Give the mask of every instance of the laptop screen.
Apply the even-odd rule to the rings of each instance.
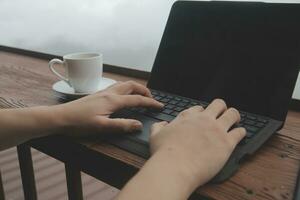
[[[148,84],[149,88],[160,90],[208,102],[216,98],[223,98],[229,106],[233,106],[241,110],[263,115],[279,120],[284,121],[287,113],[288,107],[293,91],[299,70],[300,62],[300,4],[290,4],[242,2],[215,2],[179,1],[174,4],[160,45]]]

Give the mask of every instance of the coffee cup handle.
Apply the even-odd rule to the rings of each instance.
[[[68,78],[65,77],[59,73],[54,69],[54,65],[56,64],[60,64],[64,66],[65,66],[65,62],[59,59],[52,59],[49,63],[49,67],[52,72],[62,80],[66,82],[67,84],[71,86]]]

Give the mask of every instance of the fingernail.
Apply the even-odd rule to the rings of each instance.
[[[143,126],[143,124],[141,122],[137,121],[133,123],[133,129],[136,130],[141,130]]]

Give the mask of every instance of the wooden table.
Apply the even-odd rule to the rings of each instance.
[[[270,199],[292,199],[297,174],[299,166],[300,152],[300,112],[289,111],[286,123],[283,129],[269,140],[259,151],[242,163],[239,171],[229,180],[219,185],[214,185],[210,184],[200,188],[196,192],[196,194],[201,194],[214,199],[225,200]],[[69,138],[57,137],[50,137],[37,140],[31,142],[31,145],[35,148],[66,163],[66,169],[72,166],[89,174],[115,187],[120,188],[143,166],[145,160],[142,158],[120,149],[105,143],[99,138],[87,138],[86,140],[76,141]],[[0,96],[13,105],[25,105],[30,106],[59,104],[67,100],[50,90],[52,85],[57,80],[55,76],[50,73],[47,66],[48,61],[46,60],[0,51]],[[135,80],[145,85],[145,80],[109,73],[104,73],[104,76],[119,80]]]

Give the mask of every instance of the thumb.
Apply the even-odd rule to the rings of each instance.
[[[169,123],[165,121],[161,121],[163,122],[154,123],[151,128],[151,132],[150,130],[151,134],[151,137],[155,136],[158,132],[159,134],[159,132],[162,128],[168,124]]]
[[[229,137],[231,141],[234,146],[235,147],[246,135],[246,129],[241,127],[240,128],[236,128],[230,131],[229,133]]]
[[[130,119],[116,118],[112,119],[108,118],[102,118],[104,127],[101,127],[110,131],[111,132],[131,132],[139,130],[141,130],[143,126],[141,122],[137,120]]]
[[[162,141],[163,140],[159,137],[155,137],[160,131],[160,130],[168,124],[168,122],[162,121],[164,122],[154,123],[152,126],[150,132],[150,148],[151,154],[154,154],[158,149]]]

